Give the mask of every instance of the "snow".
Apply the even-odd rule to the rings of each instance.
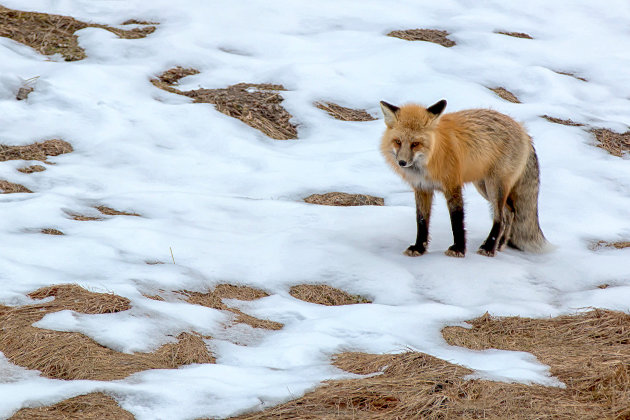
[[[621,0],[602,5],[564,1],[523,3],[446,1],[442,2],[326,0],[308,3],[285,0],[240,2],[40,0],[4,0],[5,7],[69,15],[85,21],[116,25],[132,17],[161,23],[146,39],[124,40],[103,29],[87,28],[76,33],[88,57],[75,63],[49,59],[7,38],[0,38],[0,143],[19,145],[60,137],[73,145],[75,152],[51,158],[45,172],[24,175],[15,170],[27,163],[13,160],[0,163],[0,178],[25,185],[36,193],[0,195],[3,214],[0,224],[0,304],[29,304],[26,294],[42,286],[72,282],[94,291],[108,291],[131,299],[132,310],[115,314],[89,315],[66,311],[47,315],[37,327],[80,332],[113,349],[125,352],[152,351],[182,331],[195,331],[215,337],[209,343],[218,364],[142,372],[117,382],[48,380],[0,358],[0,417],[8,417],[20,407],[46,405],[83,393],[105,390],[139,419],[180,419],[228,416],[294,399],[326,380],[352,376],[331,366],[330,355],[345,351],[388,353],[415,349],[476,370],[474,377],[562,386],[530,353],[491,350],[482,352],[447,346],[439,329],[484,314],[548,317],[594,307],[630,311],[630,250],[589,250],[590,241],[630,238],[630,171],[627,158],[616,158],[593,146],[596,140],[582,128],[556,125],[539,117],[545,114],[624,132],[630,123],[630,34],[627,30],[630,6]],[[533,136],[541,165],[540,219],[544,233],[557,249],[541,256],[505,251],[492,260],[474,253],[491,226],[487,203],[470,187],[465,194],[469,254],[462,260],[443,255],[452,238],[446,205],[440,196],[435,199],[429,254],[416,259],[401,255],[415,237],[413,193],[386,166],[377,149],[384,122],[339,122],[311,104],[319,99],[366,110],[380,118],[378,101],[432,103],[446,97],[447,111],[488,106],[522,121]],[[219,88],[240,82],[284,84],[283,103],[300,128],[298,141],[276,141],[206,105],[154,88],[149,79],[174,65],[197,68],[201,73],[182,80],[180,89]],[[271,296],[251,302],[229,301],[250,315],[285,323],[283,330],[266,332],[245,326],[225,328],[231,317],[223,312],[181,302],[155,302],[141,295],[159,290],[207,290],[222,282],[265,289]],[[372,305],[325,307],[300,301],[287,294],[290,286],[303,283],[324,283],[374,300]],[[305,204],[300,198],[330,190],[383,196],[387,206],[338,208]],[[392,29],[434,28],[447,30],[458,44],[451,48],[383,36]],[[95,204],[138,213],[143,217],[113,216],[103,221],[79,222],[68,218],[68,212],[96,215]],[[35,91],[24,102],[13,99],[22,81],[39,75]],[[504,102],[486,88],[502,86],[516,94],[523,104]],[[499,35],[495,31],[527,32],[536,39],[528,40]],[[65,237],[32,233],[45,226],[64,231]],[[588,83],[555,72],[573,72]],[[156,259],[168,264],[147,265]]]

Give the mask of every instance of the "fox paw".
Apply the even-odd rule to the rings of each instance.
[[[424,246],[410,245],[403,253],[403,254],[411,257],[415,257],[423,255],[426,251],[426,249]]]
[[[493,257],[496,255],[496,251],[492,250],[488,250],[483,248],[479,248],[477,252],[478,254],[489,257]]]
[[[465,257],[465,249],[456,248],[453,244],[446,252],[445,250],[445,255],[452,257],[461,258]]]

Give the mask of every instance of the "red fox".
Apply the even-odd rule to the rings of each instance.
[[[434,190],[443,191],[449,210],[454,241],[445,254],[449,256],[464,257],[466,250],[462,188],[464,183],[472,182],[483,197],[491,203],[493,211],[493,223],[490,233],[478,251],[482,255],[493,256],[507,245],[527,252],[541,252],[546,248],[547,242],[539,226],[538,213],[539,169],[538,160],[530,137],[521,125],[506,115],[488,109],[472,109],[442,115],[447,101],[441,100],[427,108],[414,104],[398,107],[385,102],[380,102],[387,128],[382,138],[381,150],[386,160],[400,176],[412,186],[415,194],[417,230],[416,242],[403,253],[409,256],[419,256],[425,253],[428,245],[428,231]]]

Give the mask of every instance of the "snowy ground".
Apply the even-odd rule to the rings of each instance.
[[[131,18],[160,22],[157,31],[145,39],[123,40],[102,29],[88,28],[77,33],[88,58],[78,62],[52,61],[7,38],[0,38],[0,144],[22,145],[57,137],[72,143],[75,152],[54,158],[45,172],[24,175],[16,171],[25,162],[11,161],[0,163],[0,178],[25,185],[36,193],[1,195],[0,245],[0,304],[28,304],[26,293],[45,285],[74,282],[94,291],[110,291],[132,300],[133,310],[111,315],[88,315],[65,312],[47,315],[38,326],[82,333],[111,348],[125,352],[154,350],[182,331],[193,330],[216,338],[209,343],[218,363],[144,372],[116,382],[50,380],[0,359],[0,417],[7,417],[20,407],[50,404],[97,389],[115,396],[123,408],[144,420],[227,416],[294,398],[324,380],[348,375],[330,365],[330,355],[343,351],[398,352],[412,348],[476,370],[481,377],[559,385],[544,366],[528,353],[500,351],[478,352],[446,345],[439,329],[483,314],[546,317],[593,306],[630,311],[630,249],[590,251],[590,241],[630,238],[630,168],[628,159],[614,157],[593,146],[595,139],[582,128],[554,124],[539,117],[544,114],[625,132],[630,122],[630,6],[623,0],[606,2],[537,1],[514,5],[502,1],[468,2],[368,1],[264,2],[36,0],[3,0],[11,8],[69,15],[81,20],[116,25]],[[443,255],[452,239],[446,206],[440,197],[435,201],[430,253],[418,259],[401,255],[415,236],[413,194],[386,166],[377,149],[384,122],[339,122],[311,104],[320,99],[378,114],[378,101],[432,103],[442,98],[449,100],[448,110],[490,106],[523,122],[534,138],[542,167],[540,211],[542,229],[557,249],[543,256],[507,251],[490,260],[474,253],[491,226],[487,205],[472,187],[465,191],[469,253],[464,260]],[[182,89],[218,88],[240,82],[284,84],[284,104],[300,128],[298,141],[275,141],[206,105],[155,88],[148,79],[175,65],[197,68],[202,73],[182,80]],[[284,323],[286,328],[273,333],[244,327],[224,330],[225,313],[182,303],[155,302],[141,295],[159,290],[207,290],[220,283],[243,284],[266,290],[270,297],[237,305],[246,313]],[[302,283],[324,283],[372,299],[374,304],[324,308],[289,296],[289,286]],[[301,197],[332,190],[385,196],[386,206],[338,208],[303,204]],[[388,31],[412,28],[445,29],[458,44],[453,48],[386,37]],[[92,206],[101,204],[143,215],[90,222],[72,221],[65,212],[94,213]],[[22,79],[39,76],[36,89],[25,102],[13,99]],[[486,88],[502,86],[516,94],[524,104],[507,103]],[[45,227],[61,229],[66,236],[49,236],[27,231]],[[534,40],[498,35],[494,31],[527,32]],[[171,261],[171,247],[176,264],[148,265],[145,260]],[[587,82],[554,71],[575,73]]]

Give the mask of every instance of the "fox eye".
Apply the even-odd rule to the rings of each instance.
[[[399,139],[395,139],[393,140],[394,144],[395,144],[399,146],[401,145],[401,141]]]
[[[415,147],[419,146],[419,142],[412,142],[411,144],[411,148],[415,148]]]

